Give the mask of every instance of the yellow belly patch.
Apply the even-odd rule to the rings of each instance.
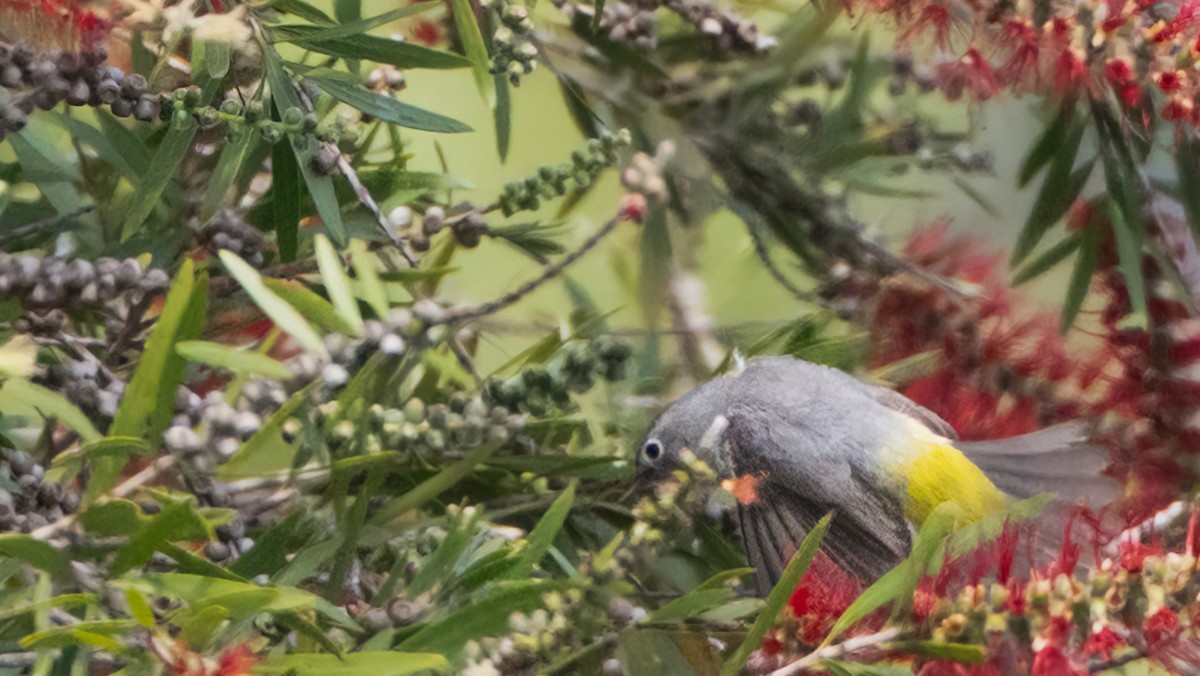
[[[896,468],[905,481],[909,498],[905,509],[907,518],[919,526],[938,505],[948,501],[956,503],[963,511],[963,516],[971,522],[1002,509],[1008,504],[1009,498],[992,483],[983,472],[956,448],[940,440],[917,440]]]

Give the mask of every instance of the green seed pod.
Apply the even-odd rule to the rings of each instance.
[[[304,113],[299,107],[290,107],[283,113],[282,120],[284,124],[290,127],[298,127],[304,120]]]
[[[243,106],[237,101],[229,99],[224,101],[221,105],[220,111],[227,115],[236,116],[241,115],[243,111]]]
[[[424,403],[420,398],[413,397],[406,402],[403,411],[405,419],[411,423],[416,424],[424,421],[426,416],[426,408]]]

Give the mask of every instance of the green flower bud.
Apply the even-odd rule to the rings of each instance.
[[[304,113],[299,107],[290,107],[283,113],[282,120],[284,124],[290,127],[298,127],[304,120]]]

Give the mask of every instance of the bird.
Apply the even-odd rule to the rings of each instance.
[[[641,482],[655,484],[684,468],[690,457],[705,461],[734,496],[733,516],[748,561],[755,569],[758,594],[769,593],[807,533],[827,514],[833,515],[821,549],[844,571],[869,584],[908,556],[915,532],[940,504],[953,500],[964,523],[1002,511],[1017,500],[1052,492],[1059,504],[1103,505],[1116,495],[1115,482],[1102,474],[1109,461],[1104,450],[1088,442],[1084,424],[1066,423],[1021,436],[980,442],[961,442],[950,423],[896,391],[864,381],[842,370],[786,356],[750,358],[740,369],[712,378],[671,404],[651,423],[637,451],[637,476]]]

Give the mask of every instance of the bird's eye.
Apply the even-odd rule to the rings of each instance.
[[[643,456],[652,462],[658,460],[662,453],[663,449],[661,443],[655,439],[651,439],[646,442],[643,448]]]

